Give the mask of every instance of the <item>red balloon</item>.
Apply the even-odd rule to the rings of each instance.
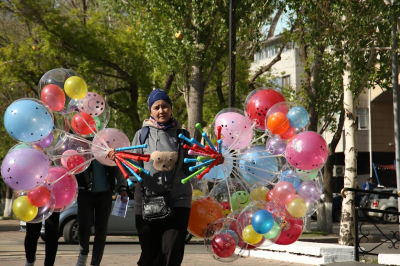
[[[212,249],[216,255],[222,258],[226,258],[231,256],[235,251],[236,246],[236,242],[234,238],[230,235],[227,233],[220,233],[214,237],[211,244],[212,248]]]
[[[48,84],[50,85],[45,86],[42,91],[41,94],[41,99],[44,103],[48,105],[51,110],[56,111],[61,111],[64,107],[66,98],[65,95],[64,91],[58,86],[53,84]]]
[[[266,196],[266,201],[269,202],[273,200],[273,189],[269,190],[269,191]]]
[[[81,135],[88,135],[94,133],[92,132],[97,132],[96,122],[95,121],[92,116],[86,113],[82,112],[74,115],[71,122],[72,129],[77,133]]]
[[[33,205],[37,207],[42,207],[46,205],[50,199],[51,195],[51,193],[49,189],[43,186],[40,186],[28,192],[27,195],[28,201]]]
[[[266,123],[265,119],[268,111],[271,107],[277,103],[286,101],[285,100],[284,96],[280,93],[272,89],[265,89],[257,92],[251,97],[247,105],[246,113],[251,122],[257,122],[256,128],[262,130],[266,129]]]
[[[85,165],[84,164],[86,161],[84,157],[82,155],[78,154],[74,154],[74,155],[69,156],[67,162],[67,167],[70,171],[71,170],[80,165],[82,165],[83,166],[79,168],[74,172],[80,172],[84,170],[85,169]]]
[[[301,235],[303,230],[303,220],[294,218],[283,217],[281,225],[282,231],[279,237],[275,243],[275,244],[284,245],[288,245],[293,243],[298,240],[298,239]]]
[[[288,139],[292,138],[295,134],[295,128],[290,126],[289,126],[288,130],[282,134],[279,135],[281,139],[287,140]]]

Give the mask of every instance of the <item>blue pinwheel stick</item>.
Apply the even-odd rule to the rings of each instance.
[[[190,139],[183,135],[184,134],[179,134],[179,136],[178,137],[185,140],[188,144],[189,143],[193,145],[196,144],[202,148],[204,148],[204,146],[198,142],[193,138]]]
[[[196,159],[185,158],[184,161],[184,163],[198,162],[198,160]]]
[[[221,140],[218,140],[218,153],[222,153],[222,146],[223,140],[219,139]]]
[[[216,149],[207,135],[206,132],[203,132],[202,135],[203,137],[207,142],[212,149],[216,150]]]
[[[135,167],[139,169],[147,175],[150,175],[150,171],[147,170],[136,164],[133,160],[129,159],[126,160],[135,166]]]
[[[126,147],[123,147],[115,149],[118,152],[128,150],[143,148],[147,148],[147,144],[144,144],[140,145]]]
[[[123,165],[131,172],[134,177],[136,177],[136,179],[140,182],[142,182],[142,178],[138,175],[129,167],[124,163],[122,162]]]
[[[189,171],[193,172],[195,170],[204,166],[208,165],[214,161],[216,159],[212,159],[208,160],[195,166],[191,167],[189,167]]]

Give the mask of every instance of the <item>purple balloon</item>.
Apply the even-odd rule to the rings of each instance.
[[[31,148],[23,148],[19,149],[13,150],[7,154],[1,165],[1,172],[3,179],[7,186],[15,190],[24,190],[22,191],[31,190],[40,185],[44,182],[49,171],[49,161],[45,154],[38,150]]]
[[[303,197],[304,201],[307,202],[315,202],[320,199],[321,193],[321,192],[318,185],[313,181],[306,181],[302,183],[301,184],[297,190],[297,194]]]
[[[281,139],[278,137],[275,137],[271,138],[267,141],[266,148],[272,155],[278,155],[283,153],[284,152],[285,152],[287,144]]]
[[[33,143],[36,145],[42,148],[47,148],[52,143],[53,139],[53,134],[51,131],[50,133],[47,137],[40,141]]]

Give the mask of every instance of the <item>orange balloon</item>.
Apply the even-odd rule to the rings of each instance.
[[[289,128],[290,125],[289,120],[285,114],[280,112],[277,112],[272,114],[268,117],[267,124],[268,129],[270,130],[272,134],[282,134],[286,132]]]
[[[192,206],[189,219],[188,230],[192,235],[202,238],[205,236],[207,228],[214,222],[219,219],[224,217],[222,208],[220,204],[209,197],[205,197],[199,199],[192,203]]]

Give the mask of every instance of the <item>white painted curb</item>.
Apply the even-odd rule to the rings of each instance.
[[[318,265],[339,262],[354,261],[354,247],[334,244],[303,242],[299,241],[289,245],[278,245],[274,244],[270,246],[250,251],[250,256],[255,257],[289,262],[293,262],[314,265]]]

